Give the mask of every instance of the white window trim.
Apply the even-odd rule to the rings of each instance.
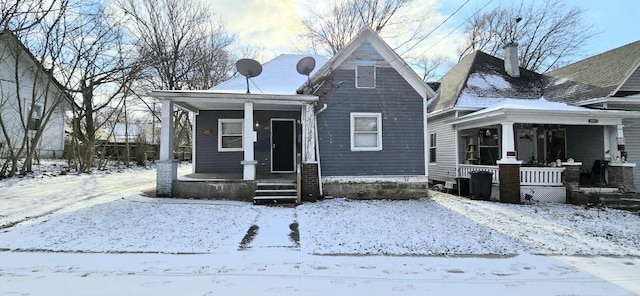
[[[245,138],[244,131],[244,119],[218,119],[218,151],[221,152],[225,152],[244,151],[244,136]],[[238,148],[223,148],[222,145],[222,136],[223,138],[222,129],[222,124],[225,123],[236,123],[239,122],[242,124],[242,134],[239,135],[242,137],[242,147]],[[225,135],[228,136],[235,136],[233,135]]]
[[[367,113],[352,112],[350,115],[350,141],[351,151],[382,151],[382,120],[381,113]],[[377,147],[355,147],[355,117],[375,117],[377,120],[377,126],[378,128],[377,133]]]
[[[376,63],[372,61],[357,61],[355,67],[355,86],[356,88],[365,89],[374,89],[376,86],[376,81],[377,83],[376,76]],[[358,68],[361,66],[373,66],[373,86],[359,86],[358,79],[359,75],[358,72]]]
[[[429,134],[429,162],[430,164],[434,164],[437,163],[437,133],[435,132]],[[432,148],[435,152],[436,156],[434,161],[431,157],[431,152]],[[432,140],[435,138],[435,141]],[[432,142],[436,142],[435,144]]]

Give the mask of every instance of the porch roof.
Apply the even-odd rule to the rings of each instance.
[[[537,100],[505,99],[501,102],[489,107],[458,118],[453,120],[451,124],[464,128],[471,128],[503,123],[504,122],[551,124],[578,125],[621,125],[623,118],[640,118],[640,112],[632,111],[598,110],[568,105],[564,103],[550,102],[542,98]]]
[[[181,90],[154,90],[148,94],[154,98],[173,101],[175,105],[192,112],[197,113],[201,110],[243,110],[245,101],[254,103],[254,110],[280,110],[285,111],[290,110],[295,111],[300,110],[300,106],[318,101],[318,96],[292,94],[288,95],[280,94],[229,93],[208,90],[191,90],[187,91]]]

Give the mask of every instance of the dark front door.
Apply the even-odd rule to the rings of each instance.
[[[295,154],[295,120],[291,119],[272,119],[271,126],[272,152],[272,164],[271,168],[272,172],[294,172]]]

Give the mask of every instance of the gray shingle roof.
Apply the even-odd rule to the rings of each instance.
[[[617,96],[616,90],[622,85],[632,72],[637,69],[640,64],[640,40],[626,45],[588,58],[544,74],[546,76],[545,83],[545,96],[548,100],[575,103],[587,99]]]
[[[520,68],[520,77],[512,77],[505,72],[503,60],[480,51],[476,51],[466,57],[440,79],[439,98],[429,106],[429,112],[435,112],[447,110],[459,105],[463,97],[468,104],[469,98],[474,100],[473,107],[482,108],[494,103],[496,99],[514,98],[525,99],[539,99],[542,95],[542,75]],[[469,82],[470,76],[473,81]]]

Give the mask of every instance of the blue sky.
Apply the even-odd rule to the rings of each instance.
[[[246,0],[239,6],[237,0],[215,0],[212,4],[215,11],[226,21],[228,30],[236,35],[240,43],[258,48],[260,53],[258,60],[264,62],[282,53],[296,53],[300,46],[296,36],[302,32],[300,20],[305,15],[300,3],[311,1],[317,6],[323,5],[324,1],[304,0]],[[583,57],[594,55],[635,41],[640,40],[640,1],[636,0],[564,0],[568,7],[578,6],[584,10],[589,22],[599,34],[584,46]],[[482,11],[487,11],[496,6],[520,2],[520,0],[471,0],[427,40],[423,46],[433,52],[448,55],[454,55],[451,49],[461,42],[463,26],[448,37],[442,37],[461,24],[479,8],[488,4]],[[426,8],[431,11],[434,24],[438,24],[468,0],[414,0],[415,11]],[[446,39],[432,47],[433,43],[443,38]]]
[[[590,56],[640,40],[640,1],[636,0],[565,0],[567,7],[578,7],[584,10],[589,22],[599,34],[592,39],[584,48],[586,55]],[[520,0],[472,0],[467,4],[454,17],[453,23],[458,24],[471,15],[476,9],[489,3],[483,11],[488,11],[492,8],[503,4],[520,3]],[[452,13],[467,0],[440,0],[442,7],[438,10],[444,14],[448,15]]]

